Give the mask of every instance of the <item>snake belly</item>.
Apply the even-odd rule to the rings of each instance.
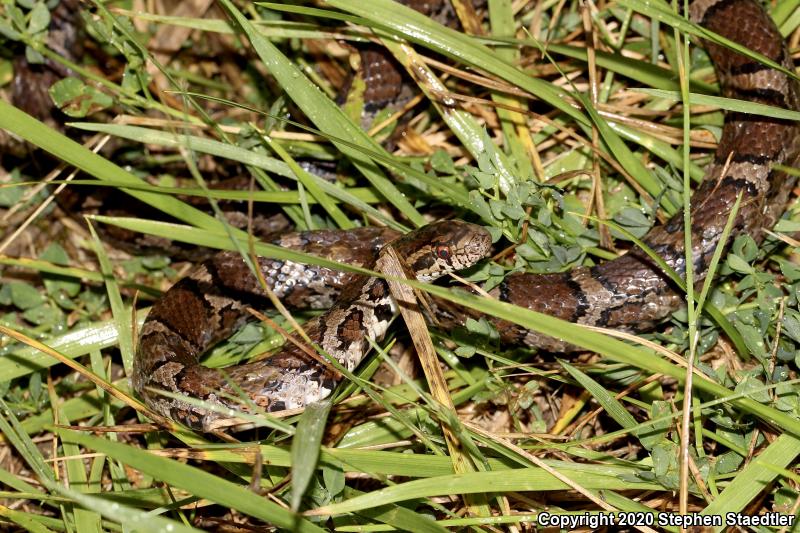
[[[238,365],[222,370],[203,367],[198,360],[210,346],[229,335],[247,319],[247,306],[258,308],[268,304],[264,293],[238,253],[221,252],[167,291],[152,309],[142,329],[133,374],[134,389],[154,411],[195,428],[207,430],[228,416],[182,399],[189,398],[240,411],[275,411],[302,406],[328,396],[341,378],[336,371],[292,344],[268,360]],[[783,211],[793,182],[787,175],[771,168],[775,164],[794,165],[800,149],[796,123],[740,113],[727,113],[720,144],[699,188],[693,193],[691,213],[695,280],[702,281],[736,199],[742,196],[732,235],[749,234],[759,243],[763,238],[762,229],[771,227]],[[646,330],[685,303],[681,293],[642,251],[633,250],[618,258],[593,267],[580,267],[561,274],[513,274],[491,292],[495,298],[576,323],[634,331]],[[258,266],[271,289],[291,309],[331,309],[303,326],[310,339],[350,370],[362,360],[370,339],[380,339],[396,310],[383,280],[306,265],[260,258]],[[753,0],[698,0],[690,5],[691,20],[793,71],[794,66],[776,26],[767,13]],[[395,241],[400,253],[417,270],[418,278],[427,279],[426,264],[438,262],[443,271],[466,266],[484,256],[489,245],[485,230],[456,220],[425,227]],[[725,96],[797,111],[799,106],[797,82],[785,74],[713,43],[705,43]],[[363,228],[355,230],[294,233],[275,240],[273,244],[358,266],[372,266],[380,249],[398,235],[389,229]],[[682,212],[654,228],[642,240],[679,274],[686,273]],[[558,352],[575,349],[567,342],[489,317],[504,341]],[[473,312],[444,305],[436,316],[444,326],[462,324]],[[380,74],[366,66],[368,84],[393,83],[392,91],[368,86],[376,94],[398,94],[395,75]]]

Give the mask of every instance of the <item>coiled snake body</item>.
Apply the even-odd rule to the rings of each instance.
[[[242,324],[248,306],[263,306],[265,298],[257,281],[238,254],[223,251],[172,287],[153,307],[143,327],[132,377],[135,389],[155,411],[193,427],[207,429],[224,416],[180,399],[187,396],[229,408],[244,409],[237,398],[243,393],[256,408],[272,411],[300,407],[328,396],[338,382],[337,374],[293,345],[271,358],[218,371],[198,364],[201,353]],[[784,209],[792,183],[786,175],[770,168],[775,164],[795,164],[800,147],[797,126],[791,122],[741,113],[728,113],[719,147],[702,183],[692,198],[692,240],[696,279],[702,280],[738,194],[743,198],[734,223],[734,234],[750,234],[757,242],[763,238],[762,228],[771,228]],[[643,252],[634,250],[616,259],[591,268],[581,267],[562,274],[517,274],[507,277],[492,295],[505,301],[577,323],[638,331],[650,327],[683,304],[683,297]],[[303,328],[315,342],[350,370],[361,361],[369,345],[365,338],[380,339],[395,310],[384,281],[288,262],[260,259],[259,266],[275,294],[292,308],[331,308]],[[483,228],[462,222],[449,221],[426,226],[395,241],[394,245],[423,281],[479,261],[489,251],[489,237]],[[690,6],[690,18],[704,27],[766,57],[790,70],[794,68],[778,28],[754,0],[697,0]],[[725,96],[794,110],[800,109],[798,84],[787,75],[714,43],[706,43]],[[325,230],[285,235],[274,244],[361,266],[372,266],[379,249],[398,235],[387,229],[364,228],[350,231]],[[686,272],[682,212],[654,228],[642,240],[680,274]],[[571,349],[568,343],[492,318],[503,340],[558,351]],[[177,395],[178,399],[160,394],[161,389]],[[459,322],[463,317],[450,315],[449,320]]]

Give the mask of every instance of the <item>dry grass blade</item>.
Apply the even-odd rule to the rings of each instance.
[[[454,427],[450,424],[457,422],[457,418],[447,382],[443,374],[429,333],[427,324],[417,302],[417,293],[409,285],[391,278],[404,279],[408,276],[403,260],[391,245],[383,251],[376,264],[376,269],[391,279],[387,280],[389,288],[410,333],[429,386],[433,400],[438,403],[441,409],[440,414],[444,415],[441,420],[443,432],[453,461],[454,472],[467,472],[474,471],[473,463],[460,443]]]
[[[99,378],[95,374],[79,363],[55,350],[45,344],[7,327],[0,325],[0,333],[1,333],[51,357],[74,370],[114,397],[159,423],[163,428],[176,429],[176,424],[170,420],[159,415],[131,396],[121,391],[109,383]]]

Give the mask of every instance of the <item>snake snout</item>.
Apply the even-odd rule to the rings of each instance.
[[[449,271],[456,271],[466,269],[472,266],[487,256],[491,250],[492,240],[488,231],[484,227],[464,222],[459,221],[459,227],[455,228],[451,228],[450,244],[449,245],[451,253],[451,263],[447,269]]]
[[[492,238],[489,232],[483,227],[470,224],[473,228],[473,233],[470,241],[468,247],[471,253],[470,254],[474,259],[474,263],[486,257],[490,254],[492,246]]]
[[[407,263],[421,281],[431,281],[447,273],[469,268],[487,255],[491,247],[491,238],[486,229],[477,225],[458,220],[447,220],[429,224],[405,235],[391,245],[405,258]]]

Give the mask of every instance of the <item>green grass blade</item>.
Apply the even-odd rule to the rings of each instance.
[[[792,435],[782,434],[765,449],[758,454],[758,460],[750,462],[730,483],[720,495],[704,509],[700,513],[704,515],[715,515],[730,512],[740,512],[769,485],[780,475],[776,470],[765,468],[761,463],[765,463],[781,468],[786,468],[795,461],[800,452],[800,439]],[[720,531],[724,528],[716,528],[715,531]]]
[[[529,76],[516,67],[499,58],[494,52],[472,37],[445,27],[422,14],[390,0],[371,0],[367,2],[352,0],[328,0],[327,4],[334,7],[360,16],[374,25],[442,54],[495,75],[517,87],[528,92],[585,125],[589,124],[587,117],[564,99],[570,95],[564,91],[543,80]]]
[[[425,514],[418,513],[399,505],[388,505],[367,509],[361,510],[358,514],[373,520],[384,523],[390,526],[394,529],[402,531],[412,531],[416,533],[445,533],[451,530],[449,530],[435,521]],[[347,490],[348,496],[352,493],[358,492],[353,490]],[[337,528],[337,530],[345,531],[346,526],[343,528]]]
[[[141,184],[142,180],[113,163],[54,130],[20,110],[0,99],[0,127],[13,133],[39,147],[65,162],[82,170],[100,180],[112,179],[119,184],[129,184],[135,186]],[[178,219],[200,227],[211,228],[220,227],[221,223],[205,213],[169,196],[135,189],[121,190]]]
[[[251,22],[228,0],[221,0],[222,4],[244,33],[256,52],[286,93],[321,131],[336,136],[342,136],[373,151],[386,152],[383,148],[348,118],[346,114],[311,82],[302,71],[257,31]],[[374,187],[393,205],[418,227],[425,223],[422,217],[404,196],[394,186],[371,159],[365,157],[362,152],[355,150],[345,145],[338,145],[339,150],[348,157]]]
[[[123,302],[116,276],[114,274],[112,265],[93,226],[90,223],[89,228],[92,237],[96,255],[103,275],[112,313],[113,319],[117,327],[118,336],[117,345],[120,351],[126,375],[131,375],[134,355],[134,344],[131,334],[131,311]]]
[[[312,480],[318,464],[321,443],[329,413],[332,405],[329,400],[317,403],[312,403],[306,407],[298,422],[296,432],[292,441],[291,453],[292,459],[292,475],[291,508],[295,513],[299,510],[302,499]]]
[[[614,420],[624,429],[630,429],[637,425],[636,421],[633,417],[617,399],[596,381],[575,367],[562,360],[559,362],[578,383],[582,388],[586,389]]]
[[[663,187],[652,175],[638,156],[633,153],[599,113],[595,110],[588,99],[581,97],[585,108],[593,121],[603,141],[608,147],[609,151],[631,177],[646,191],[654,198],[661,196],[661,205],[669,215],[677,211],[677,206],[669,199],[668,195],[661,195]]]
[[[266,135],[262,135],[262,138],[272,150],[276,152],[289,167],[295,175],[299,183],[307,189],[312,198],[316,200],[341,229],[350,229],[356,227],[339,208],[336,204],[317,184],[311,174],[300,167],[285,149]]]
[[[595,56],[597,66],[627,77],[654,89],[660,89],[666,91],[678,91],[679,83],[672,71],[651,63],[596,49]],[[562,55],[582,61],[587,61],[587,53],[585,48],[554,43],[549,43],[546,48],[548,53]],[[709,93],[713,88],[708,84],[692,81],[692,87]],[[538,43],[520,40],[521,44],[536,46]]]
[[[117,344],[119,337],[116,324],[111,321],[104,321],[88,325],[65,334],[45,341],[50,347],[68,357],[74,359],[88,354],[93,350],[100,350]],[[58,363],[55,359],[33,348],[26,346],[18,349],[0,358],[0,381],[11,380],[54,365]],[[137,312],[137,321],[140,327],[147,310]]]
[[[289,529],[299,532],[322,532],[323,530],[271,501],[250,491],[246,488],[219,477],[176,461],[154,455],[146,451],[122,444],[56,427],[55,432],[59,434],[63,440],[75,443],[86,448],[98,451],[178,488],[181,488],[199,497],[208,499],[220,505],[227,506],[281,528]]]
[[[751,114],[780,119],[796,121],[800,121],[800,112],[776,107],[760,103],[694,93],[689,93],[689,105],[696,105],[713,106],[728,111]],[[651,95],[655,97],[677,102],[683,101],[680,91],[641,88],[637,88],[630,91]]]
[[[392,53],[412,74],[417,79],[422,79],[418,86],[433,104],[439,114],[453,133],[476,161],[483,154],[489,152],[493,157],[493,163],[498,172],[499,189],[505,194],[516,180],[514,174],[513,167],[507,157],[500,151],[487,146],[487,136],[485,131],[471,114],[459,108],[445,106],[438,102],[434,95],[447,93],[447,88],[430,68],[426,66],[422,60],[411,51],[387,39],[384,43]]]
[[[86,509],[90,509],[96,513],[124,525],[126,531],[145,533],[154,531],[184,533],[200,533],[200,530],[173,520],[136,509],[120,503],[108,500],[102,497],[85,494],[59,486],[54,490],[76,502]],[[79,532],[87,531],[80,528],[76,522]]]
[[[313,515],[334,515],[355,512],[382,505],[420,498],[456,494],[504,493],[510,491],[534,491],[567,490],[568,486],[543,469],[535,468],[523,468],[496,472],[487,471],[459,474],[416,480],[385,488],[382,490],[358,496],[342,502],[328,505],[314,510]],[[617,477],[586,472],[580,475],[580,483],[582,487],[589,489],[628,490],[634,487],[638,490],[663,490],[663,487],[648,482],[634,483]]]
[[[647,350],[631,346],[569,322],[496,300],[480,298],[462,291],[451,291],[445,288],[416,282],[406,281],[415,287],[435,295],[495,317],[500,318],[559,339],[566,339],[571,343],[603,355],[612,360],[643,369],[649,372],[668,375],[682,382],[685,377],[684,369],[673,365]],[[800,421],[778,410],[748,398],[738,398],[731,401],[740,409],[754,415],[768,423],[800,436]],[[694,376],[694,388],[718,397],[733,397],[735,393],[708,379]]]
[[[183,225],[151,220],[126,217],[111,217],[99,215],[93,215],[90,219],[138,232],[172,239],[178,241],[221,250],[238,250],[236,245],[248,247],[248,241],[246,237],[232,242],[227,233],[223,231],[204,230]],[[345,270],[367,274],[372,274],[370,270],[340,263],[305,253],[292,250],[268,243],[255,243],[254,248],[258,256],[328,267],[334,269]]]
[[[632,0],[620,0],[619,5],[633,10],[644,15],[665,23],[687,34],[702,38],[725,47],[781,72],[794,79],[798,79],[797,75],[771,59],[759,53],[752,51],[747,48],[689,21],[673,12],[671,8],[667,3],[662,1]]]
[[[284,162],[257,152],[206,138],[194,136],[177,136],[171,133],[142,127],[110,124],[76,123],[72,126],[85,130],[105,133],[147,144],[156,144],[161,146],[188,147],[195,151],[225,158],[268,171],[295,180],[294,172]],[[330,183],[319,177],[312,174],[312,178],[320,189],[334,198],[351,205],[358,210],[375,217],[396,229],[403,230],[404,226],[394,221],[383,213],[351,194],[347,190]]]
[[[4,517],[22,527],[27,531],[31,533],[55,533],[55,530],[50,529],[45,526],[36,520],[36,518],[24,512],[10,509],[4,506],[0,506],[0,516]]]

